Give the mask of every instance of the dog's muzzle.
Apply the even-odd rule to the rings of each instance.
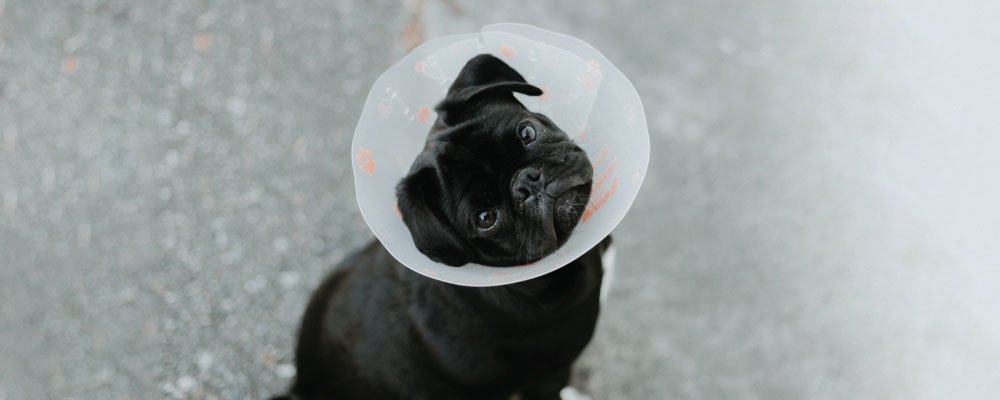
[[[533,167],[525,167],[516,173],[512,181],[512,186],[511,191],[512,197],[516,203],[522,203],[536,200],[542,197],[547,197],[552,198],[557,195],[546,192],[546,178],[540,169]]]

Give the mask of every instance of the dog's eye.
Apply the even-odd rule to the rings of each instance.
[[[524,144],[527,145],[535,141],[537,137],[536,129],[533,125],[529,123],[521,127],[519,131],[519,137]]]
[[[497,213],[493,210],[482,210],[477,213],[475,219],[476,225],[481,229],[486,229],[490,228],[495,224],[497,219]]]

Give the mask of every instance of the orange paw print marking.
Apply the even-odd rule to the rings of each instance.
[[[369,149],[360,146],[356,156],[360,169],[364,171],[370,175],[370,176],[374,174],[375,167],[375,163],[373,159],[373,152]]]
[[[426,106],[422,106],[417,112],[415,116],[417,120],[421,123],[424,123],[428,121],[431,115],[431,110]]]
[[[517,56],[517,52],[511,47],[507,45],[502,45],[499,47],[499,51],[502,56],[509,59],[515,58]]]
[[[424,73],[426,69],[426,65],[427,65],[425,61],[419,61],[415,63],[414,67],[414,71],[418,73]]]

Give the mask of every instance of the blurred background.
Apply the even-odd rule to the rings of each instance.
[[[297,325],[309,292],[343,255],[372,237],[355,204],[348,146],[368,89],[380,72],[420,42],[439,35],[472,32],[493,21],[525,22],[580,38],[597,47],[633,81],[645,104],[652,144],[650,171],[633,209],[615,232],[619,250],[618,274],[595,338],[578,366],[574,384],[597,399],[988,399],[1000,394],[1000,212],[1000,147],[997,3],[894,1],[784,2],[699,1],[485,2],[467,0],[255,1],[0,0],[0,399],[259,399],[284,390],[294,372],[292,352]]]

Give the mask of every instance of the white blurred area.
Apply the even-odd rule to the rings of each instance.
[[[972,3],[895,1],[873,10],[880,22],[867,42],[856,43],[878,60],[882,78],[899,90],[891,100],[881,99],[881,117],[872,134],[874,141],[869,164],[871,177],[891,215],[872,215],[872,219],[889,223],[876,226],[879,240],[869,243],[871,252],[863,261],[883,264],[872,269],[871,288],[859,294],[865,303],[881,309],[869,323],[884,328],[885,352],[894,361],[878,366],[900,380],[902,398],[939,399],[983,399],[1000,397],[1000,175],[1000,26],[1000,2],[981,1]]]

